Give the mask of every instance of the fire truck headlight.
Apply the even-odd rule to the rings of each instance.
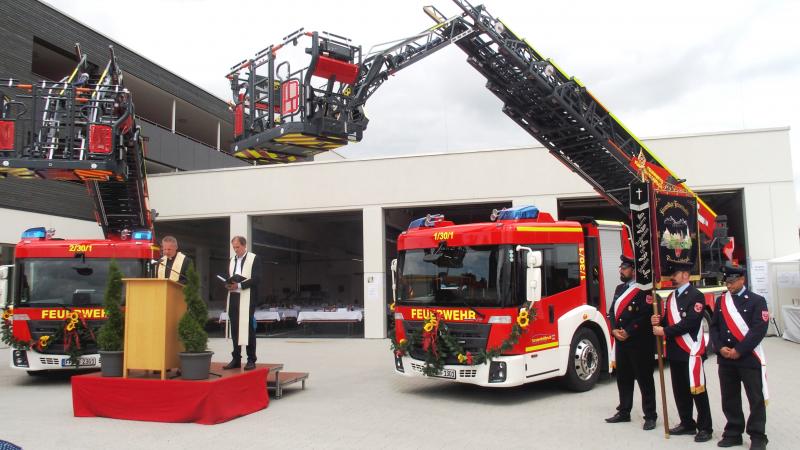
[[[511,324],[512,320],[511,316],[505,315],[503,316],[493,316],[489,318],[488,323],[491,324]]]
[[[404,318],[403,314],[399,312],[395,312],[394,315],[395,320],[404,320]]]
[[[398,355],[395,355],[395,367],[398,372],[404,373],[404,369],[403,364],[402,357]]]
[[[22,350],[14,350],[12,354],[12,358],[15,366],[18,367],[29,367],[29,365],[26,352]]]
[[[507,367],[506,362],[500,361],[493,361],[490,363],[489,376],[489,383],[497,383],[506,381],[507,377]]]

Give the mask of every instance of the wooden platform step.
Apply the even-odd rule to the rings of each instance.
[[[305,389],[305,382],[309,375],[307,372],[287,372],[281,371],[277,372],[269,371],[267,379],[267,385],[268,389],[275,389],[275,398],[278,399],[282,397],[284,387],[294,383],[301,382],[301,389]]]

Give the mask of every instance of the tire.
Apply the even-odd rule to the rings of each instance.
[[[571,341],[567,371],[566,375],[562,378],[562,384],[566,389],[577,392],[584,392],[592,389],[600,377],[602,356],[597,337],[592,331],[586,328],[579,328]]]

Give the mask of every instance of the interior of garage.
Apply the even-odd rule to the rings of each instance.
[[[727,235],[733,237],[735,245],[733,258],[741,263],[746,263],[747,259],[746,247],[747,231],[745,225],[744,195],[742,189],[702,191],[696,192],[700,197],[713,211],[717,213],[719,222],[725,222],[727,227]],[[566,198],[558,198],[558,219],[581,216],[589,216],[598,219],[628,222],[629,220],[624,212],[610,204],[604,198],[598,197]],[[704,241],[702,257],[704,270],[718,266],[715,262],[724,257],[719,253],[721,241],[713,242],[701,235]]]
[[[265,277],[264,308],[284,313],[281,321],[267,325],[267,334],[271,336],[285,336],[298,335],[328,337],[344,336],[363,337],[363,249],[362,212],[358,211],[259,216],[252,219],[253,233],[252,238],[254,251],[263,258]],[[290,310],[309,313],[317,312],[311,320],[293,317]],[[362,312],[359,319],[352,313]]]
[[[252,233],[247,248],[261,258],[263,271],[261,288],[256,304],[259,336],[307,336],[330,337],[344,336],[355,337],[363,336],[363,313],[360,320],[354,318],[363,309],[363,250],[362,213],[359,211],[259,216],[252,218]],[[230,227],[228,218],[156,222],[156,239],[173,234],[178,240],[180,249],[194,260],[201,277],[202,296],[208,301],[210,323],[209,330],[221,336],[224,329],[218,322],[225,307],[226,292],[222,283],[217,281],[216,274],[227,273],[230,251]],[[316,316],[304,321],[300,314],[304,310],[309,317],[311,312],[317,312]]]

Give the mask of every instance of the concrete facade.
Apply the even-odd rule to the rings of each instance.
[[[363,211],[365,337],[380,338],[385,336],[386,283],[376,282],[388,276],[384,251],[384,209],[470,203],[511,202],[515,205],[534,204],[555,215],[558,199],[596,196],[588,184],[561,164],[542,147],[473,151],[381,158],[332,160],[277,166],[248,167],[154,175],[150,179],[151,206],[159,211],[159,221],[230,217],[231,234],[250,234],[252,216],[336,211]],[[764,260],[799,251],[798,228],[800,217],[795,203],[788,128],[781,128],[646,139],[645,144],[695,191],[727,189],[743,190],[747,253],[751,260]]]

